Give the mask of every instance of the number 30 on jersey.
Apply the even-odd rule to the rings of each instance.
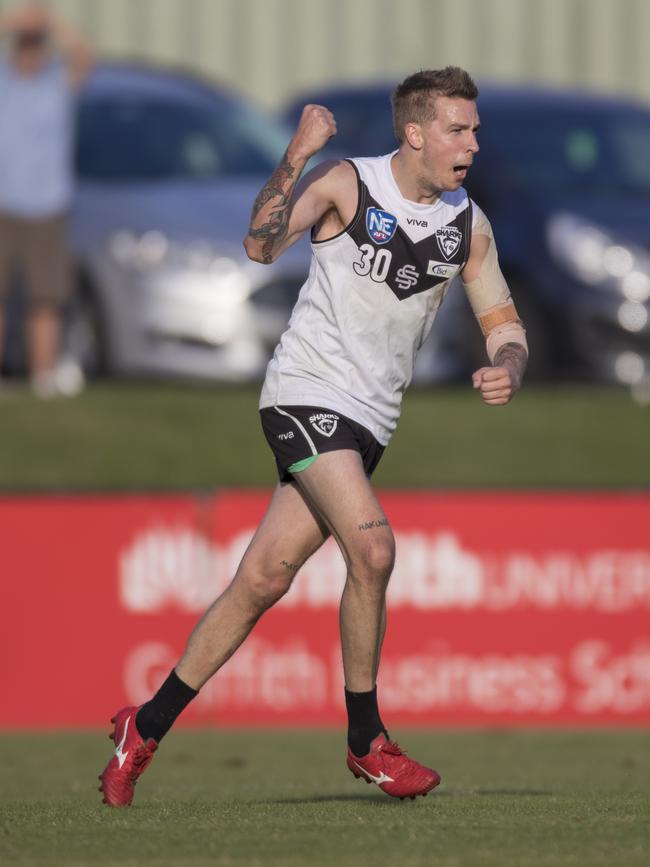
[[[370,276],[373,281],[378,282],[384,282],[388,274],[392,258],[392,252],[385,248],[376,249],[373,245],[366,243],[359,246],[359,251],[361,255],[361,260],[353,263],[353,269],[358,276]]]

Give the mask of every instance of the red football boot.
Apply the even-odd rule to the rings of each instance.
[[[356,757],[348,747],[347,765],[356,778],[363,778],[368,783],[375,782],[383,792],[394,797],[414,799],[418,795],[424,796],[440,783],[440,777],[436,771],[425,767],[407,756],[395,742],[388,740],[382,732],[370,743],[370,752],[365,757]]]
[[[159,744],[153,739],[143,740],[136,729],[135,717],[139,707],[126,707],[117,712],[111,720],[115,725],[114,730],[109,736],[116,744],[115,754],[110,760],[99,778],[101,785],[98,790],[104,794],[103,803],[116,807],[132,805],[135,783],[148,766]]]

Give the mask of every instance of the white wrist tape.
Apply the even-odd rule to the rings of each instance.
[[[528,348],[524,329],[522,323],[519,319],[516,309],[512,301],[508,300],[487,309],[477,317],[486,340],[487,353],[492,364],[499,349],[507,343],[516,343],[522,345],[528,355]]]
[[[519,318],[504,277],[499,266],[496,248],[490,224],[481,212],[474,230],[475,235],[485,235],[489,240],[478,274],[474,279],[464,284],[465,292],[486,339],[487,354],[492,364],[499,349],[507,343],[518,343],[528,350],[524,327]]]

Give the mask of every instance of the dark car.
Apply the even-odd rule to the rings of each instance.
[[[486,212],[494,229],[501,264],[527,328],[531,350],[530,373],[540,376],[585,376],[602,381],[638,383],[650,373],[650,109],[622,99],[542,88],[494,86],[481,86],[478,107],[480,116],[479,151],[466,183],[469,193]],[[393,86],[387,84],[353,88],[337,88],[310,93],[296,100],[283,116],[293,127],[306,101],[324,104],[334,113],[339,131],[331,146],[332,155],[371,156],[386,153],[398,147],[392,129],[390,98]],[[462,317],[444,327],[457,330],[441,339],[452,342],[462,358],[471,346],[469,364],[479,361],[475,326],[468,330],[467,309]]]

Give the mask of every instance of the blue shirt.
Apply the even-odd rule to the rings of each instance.
[[[55,60],[33,75],[19,75],[6,57],[0,57],[0,212],[27,218],[46,218],[64,211],[70,206],[73,188],[72,157],[74,114],[73,107],[74,95],[63,63]]]

